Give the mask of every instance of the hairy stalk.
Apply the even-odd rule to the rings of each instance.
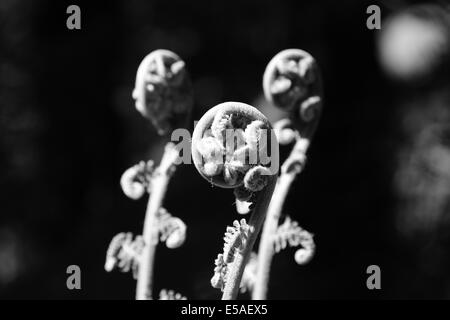
[[[150,191],[144,224],[143,233],[143,238],[145,245],[141,257],[139,268],[137,281],[136,296],[136,300],[147,300],[152,299],[154,264],[156,249],[159,239],[158,217],[157,215],[162,205],[170,179],[176,168],[176,162],[178,154],[174,147],[173,143],[168,143],[165,148],[163,157],[159,166],[155,171],[149,187]]]
[[[253,300],[262,300],[267,298],[268,285],[272,260],[275,253],[273,242],[273,236],[276,232],[284,203],[290,188],[297,175],[301,173],[303,166],[298,166],[297,170],[293,170],[287,171],[287,166],[292,158],[294,151],[292,151],[290,156],[283,164],[280,177],[278,179],[270,204],[269,204],[259,247],[258,256],[258,263],[257,276],[252,296]],[[304,141],[298,141],[296,145],[305,145]]]
[[[244,201],[248,203],[253,213],[248,225],[244,220],[234,222],[234,227],[227,228],[223,253],[218,255],[215,264],[214,275],[211,281],[212,286],[223,291],[222,300],[236,299],[240,286],[245,267],[248,261],[257,237],[262,227],[267,209],[276,184],[276,178],[279,168],[278,142],[270,123],[265,116],[252,106],[237,102],[226,102],[209,109],[198,122],[192,137],[192,155],[196,168],[203,177],[212,184],[225,188],[234,189],[237,201]],[[270,150],[270,156],[265,152]]]
[[[222,300],[233,300],[237,297],[239,290],[243,273],[251,254],[254,244],[263,225],[266,212],[276,185],[276,177],[271,177],[270,181],[263,191],[259,195],[256,200],[256,204],[249,223],[251,232],[244,248],[236,254],[235,258],[231,266],[224,292],[222,296]]]
[[[257,275],[252,294],[252,299],[257,300],[267,299],[268,285],[272,260],[275,253],[274,240],[284,203],[290,188],[297,175],[302,172],[306,159],[306,153],[317,126],[322,109],[322,86],[320,74],[314,59],[307,52],[296,49],[290,49],[281,52],[275,56],[267,66],[263,79],[264,92],[267,99],[279,108],[289,112],[289,119],[284,119],[278,122],[278,132],[280,144],[287,144],[295,140],[295,144],[290,154],[281,167],[281,173],[276,185],[272,199],[268,208],[259,246]]]
[[[142,161],[126,170],[122,175],[120,183],[123,191],[126,196],[134,200],[140,199],[147,191],[149,196],[142,235],[134,236],[129,232],[122,232],[116,235],[112,240],[107,251],[105,266],[107,273],[117,268],[123,272],[133,271],[133,276],[137,281],[136,296],[137,300],[153,299],[153,284],[154,262],[157,244],[164,241],[168,249],[177,248],[183,244],[186,236],[186,226],[182,220],[171,215],[162,205],[170,179],[180,161],[178,148],[172,143],[167,143],[159,166],[155,170],[153,160]],[[150,121],[160,135],[167,135],[175,128],[182,127],[187,123],[193,104],[193,98],[192,85],[184,63],[179,56],[170,51],[160,49],[152,52],[146,56],[140,64],[136,76],[135,87],[132,94],[137,111]],[[177,297],[171,293],[167,295],[164,291],[162,296],[171,299]]]

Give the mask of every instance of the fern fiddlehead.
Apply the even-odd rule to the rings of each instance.
[[[294,257],[296,262],[300,265],[308,263],[312,258],[315,252],[315,244],[313,240],[313,235],[307,231],[301,228],[296,221],[292,221],[290,217],[287,215],[284,221],[278,228],[273,238],[273,243],[275,252],[279,252],[284,249],[288,246],[292,247],[296,247],[301,246],[301,248],[297,250]]]
[[[132,96],[135,101],[136,108],[142,115],[150,120],[160,136],[166,134],[171,130],[183,126],[191,111],[193,103],[192,84],[189,76],[186,70],[184,61],[176,54],[168,50],[159,49],[152,52],[145,57],[138,68],[135,85]]]
[[[236,197],[240,200],[252,203],[250,208],[254,211],[248,223],[244,220],[234,222],[233,227],[229,227],[225,236],[225,243],[223,253],[219,254],[215,262],[214,277],[210,280],[213,287],[223,289],[222,300],[236,299],[238,293],[244,269],[264,220],[267,207],[274,189],[278,167],[278,143],[271,126],[266,117],[252,106],[236,102],[226,102],[211,108],[200,120],[195,128],[192,139],[192,155],[196,168],[203,177],[211,183],[220,187],[234,189]],[[269,150],[270,158],[266,155]]]
[[[107,255],[105,265],[105,271],[110,272],[116,268],[123,272],[127,272],[132,270],[134,279],[135,278],[136,280],[138,271],[140,259],[141,254],[144,247],[144,242],[141,236],[137,236],[133,241],[133,234],[128,232],[129,233],[119,233],[113,238],[107,251]]]
[[[283,205],[291,185],[295,178],[302,170],[306,162],[306,154],[318,124],[322,111],[323,97],[321,76],[317,65],[313,57],[305,51],[297,49],[288,49],[277,54],[269,63],[265,71],[263,79],[263,88],[266,99],[279,108],[288,112],[290,117],[281,120],[274,125],[280,144],[294,144],[290,154],[281,167],[281,171],[267,214],[263,229],[258,252],[258,265],[257,278],[252,296],[253,299],[267,299],[267,294],[271,263],[275,250],[273,243],[276,234]],[[300,260],[305,251],[297,251],[296,257]]]
[[[137,237],[133,242],[130,238],[131,234],[119,234],[111,243],[105,267],[109,272],[117,265],[123,272],[132,268],[137,279],[136,296],[138,300],[152,299],[154,259],[157,245],[159,241],[165,242],[168,248],[177,248],[185,241],[186,225],[179,219],[171,216],[162,206],[169,182],[179,162],[179,151],[172,142],[166,144],[159,166],[155,167],[153,161],[141,162],[125,171],[121,179],[121,185],[124,192],[128,197],[135,200],[141,198],[147,191],[149,195],[142,236]],[[193,105],[192,85],[184,63],[179,56],[169,50],[155,50],[145,57],[139,66],[136,76],[135,87],[132,94],[137,111],[150,121],[159,135],[167,135],[172,129],[185,125]],[[138,250],[132,244],[136,245],[139,238]]]
[[[160,208],[158,215],[158,223],[160,235],[160,241],[165,243],[168,249],[174,249],[179,247],[185,242],[186,236],[186,230],[187,228],[185,224],[181,219],[174,217],[164,208]]]

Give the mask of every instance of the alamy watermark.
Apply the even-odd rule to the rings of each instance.
[[[66,12],[66,13],[71,15],[66,19],[66,25],[69,30],[75,30],[73,29],[80,30],[81,28],[81,10],[79,6],[77,5],[71,5],[67,7]]]
[[[369,290],[372,290],[377,289],[377,290],[381,289],[381,270],[379,266],[377,265],[371,265],[367,267],[366,272],[366,273],[371,275],[367,278],[366,285]]]
[[[267,166],[271,174],[277,174],[279,163],[278,153],[272,151],[269,156],[269,150],[278,150],[277,146],[278,142],[272,129],[259,129],[258,148],[251,148],[246,142],[244,138],[244,130],[239,128],[235,129],[224,129],[222,144],[220,148],[211,147],[211,153],[208,154],[208,160],[202,156],[202,160],[212,161],[216,164],[224,164],[231,161],[247,165],[260,165]],[[191,133],[187,129],[179,128],[173,131],[171,135],[171,141],[176,144],[176,149],[180,152],[180,156],[174,164],[192,164],[192,147],[191,143],[192,139]],[[204,134],[204,136],[212,136],[211,131],[209,128]],[[203,148],[210,148],[206,143]]]
[[[66,272],[69,275],[66,281],[66,285],[69,290],[75,290],[73,289],[80,290],[81,288],[81,270],[79,266],[77,265],[71,265],[67,267]]]
[[[381,29],[381,10],[379,6],[375,5],[371,5],[367,7],[366,12],[366,13],[371,15],[366,19],[366,25],[369,30],[377,29]]]

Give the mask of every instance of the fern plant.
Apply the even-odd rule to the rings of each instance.
[[[186,236],[186,226],[183,221],[169,214],[162,206],[169,182],[180,161],[179,151],[172,142],[166,144],[160,164],[156,168],[152,160],[135,165],[125,171],[121,179],[121,185],[125,195],[134,200],[141,198],[145,193],[149,195],[142,236],[133,237],[131,233],[120,233],[114,237],[108,250],[105,266],[106,272],[117,268],[124,272],[132,270],[134,276],[137,280],[136,299],[140,300],[153,299],[153,272],[156,248],[159,242],[164,242],[168,248],[176,248],[182,245]],[[155,50],[143,59],[137,71],[135,88],[132,95],[135,100],[136,109],[153,124],[159,135],[165,135],[175,128],[184,124],[192,109],[193,101],[192,86],[183,61],[173,52],[166,50]],[[161,298],[174,299],[180,297],[169,291],[161,291]]]
[[[323,93],[320,73],[314,58],[307,52],[297,49],[288,49],[277,54],[269,63],[265,71],[263,79],[263,88],[266,99],[279,108],[289,113],[289,117],[278,122],[273,125],[280,144],[285,145],[294,143],[291,153],[281,166],[281,170],[272,199],[269,206],[259,245],[255,281],[252,294],[252,299],[266,299],[267,295],[271,264],[274,254],[287,246],[303,246],[295,253],[295,259],[300,265],[308,262],[314,254],[315,248],[312,235],[300,227],[287,216],[283,224],[279,226],[279,222],[283,206],[291,185],[295,179],[302,171],[306,162],[306,153],[309,147],[318,123],[322,110]]]
[[[200,174],[208,181],[214,185],[235,190],[235,194],[240,200],[248,203],[252,214],[248,222],[244,219],[234,222],[232,227],[228,227],[225,234],[223,251],[217,257],[215,261],[214,275],[211,280],[212,286],[223,291],[222,300],[229,300],[237,297],[245,267],[250,258],[253,246],[262,227],[268,205],[274,189],[278,170],[278,143],[269,122],[265,116],[252,106],[236,102],[226,102],[213,107],[202,116],[194,130],[192,138],[192,157],[195,165]]]
[[[264,75],[263,85],[266,98],[276,106],[289,112],[289,117],[276,123],[273,128],[265,116],[252,106],[237,102],[228,102],[217,105],[206,112],[197,124],[192,135],[191,153],[196,169],[210,183],[226,189],[233,189],[236,200],[236,210],[241,214],[252,212],[249,220],[236,220],[226,229],[223,249],[216,258],[211,285],[222,291],[222,300],[236,299],[238,292],[250,291],[254,299],[266,299],[271,262],[274,254],[288,247],[300,247],[295,254],[295,260],[300,264],[308,263],[314,255],[315,247],[312,234],[302,228],[287,215],[280,225],[281,211],[290,186],[305,165],[307,152],[322,110],[322,91],[320,75],[314,59],[306,52],[296,49],[290,49],[277,54],[268,65]],[[125,171],[121,179],[121,186],[126,196],[136,200],[148,192],[149,196],[142,235],[134,236],[130,233],[120,233],[113,238],[107,253],[105,268],[108,272],[116,268],[124,272],[132,271],[134,277],[137,281],[136,299],[153,299],[153,273],[155,253],[158,243],[164,242],[168,248],[176,248],[182,245],[186,236],[186,226],[183,221],[171,215],[162,205],[171,178],[181,160],[178,148],[172,143],[167,143],[160,164],[156,167],[153,161],[142,161]],[[133,97],[136,102],[136,109],[145,117],[149,119],[160,135],[165,135],[185,121],[190,113],[192,106],[192,87],[183,62],[176,54],[166,50],[157,50],[148,55],[139,66]],[[279,168],[278,145],[295,143],[290,154],[281,167],[281,174],[277,180]],[[160,300],[181,300],[186,298],[173,291],[164,289],[160,293]],[[263,230],[257,255],[252,249],[261,230]]]

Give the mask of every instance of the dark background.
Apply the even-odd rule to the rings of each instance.
[[[315,234],[317,254],[310,264],[298,267],[293,259],[294,249],[275,255],[268,298],[278,299],[363,298],[450,298],[450,287],[447,227],[436,233],[424,232],[406,235],[398,228],[398,211],[401,201],[395,191],[394,177],[397,166],[397,151],[404,142],[398,125],[404,110],[399,101],[426,92],[393,83],[382,72],[376,57],[375,38],[379,31],[366,29],[366,7],[377,2],[356,0],[336,1],[159,1],[22,1],[1,0],[0,8],[0,299],[134,299],[135,282],[130,274],[106,273],[103,268],[107,246],[112,237],[122,231],[141,233],[147,199],[132,201],[121,192],[119,180],[123,171],[140,160],[153,159],[159,161],[165,139],[158,137],[148,121],[135,110],[131,95],[138,65],[145,55],[158,48],[172,49],[185,60],[195,87],[195,120],[209,108],[223,101],[240,101],[258,106],[267,105],[262,98],[262,76],[266,65],[276,53],[286,48],[301,48],[311,53],[322,67],[325,89],[325,110],[309,155],[308,165],[291,190],[284,209],[305,228]],[[164,205],[171,213],[183,219],[188,227],[188,238],[182,249],[170,250],[161,245],[156,255],[155,295],[163,288],[175,289],[191,299],[218,299],[221,293],[209,285],[215,257],[221,249],[224,227],[239,217],[234,211],[232,191],[212,187],[198,174],[192,164],[179,167],[170,185]],[[72,264],[80,265],[82,272],[82,291],[66,289],[66,267]],[[382,273],[382,290],[368,291],[366,268],[372,264],[380,265]],[[80,5],[82,30],[66,29],[66,7],[71,4]],[[417,2],[394,2],[390,7],[380,3],[383,18],[404,5]],[[268,117],[277,117],[277,113],[266,106]]]

